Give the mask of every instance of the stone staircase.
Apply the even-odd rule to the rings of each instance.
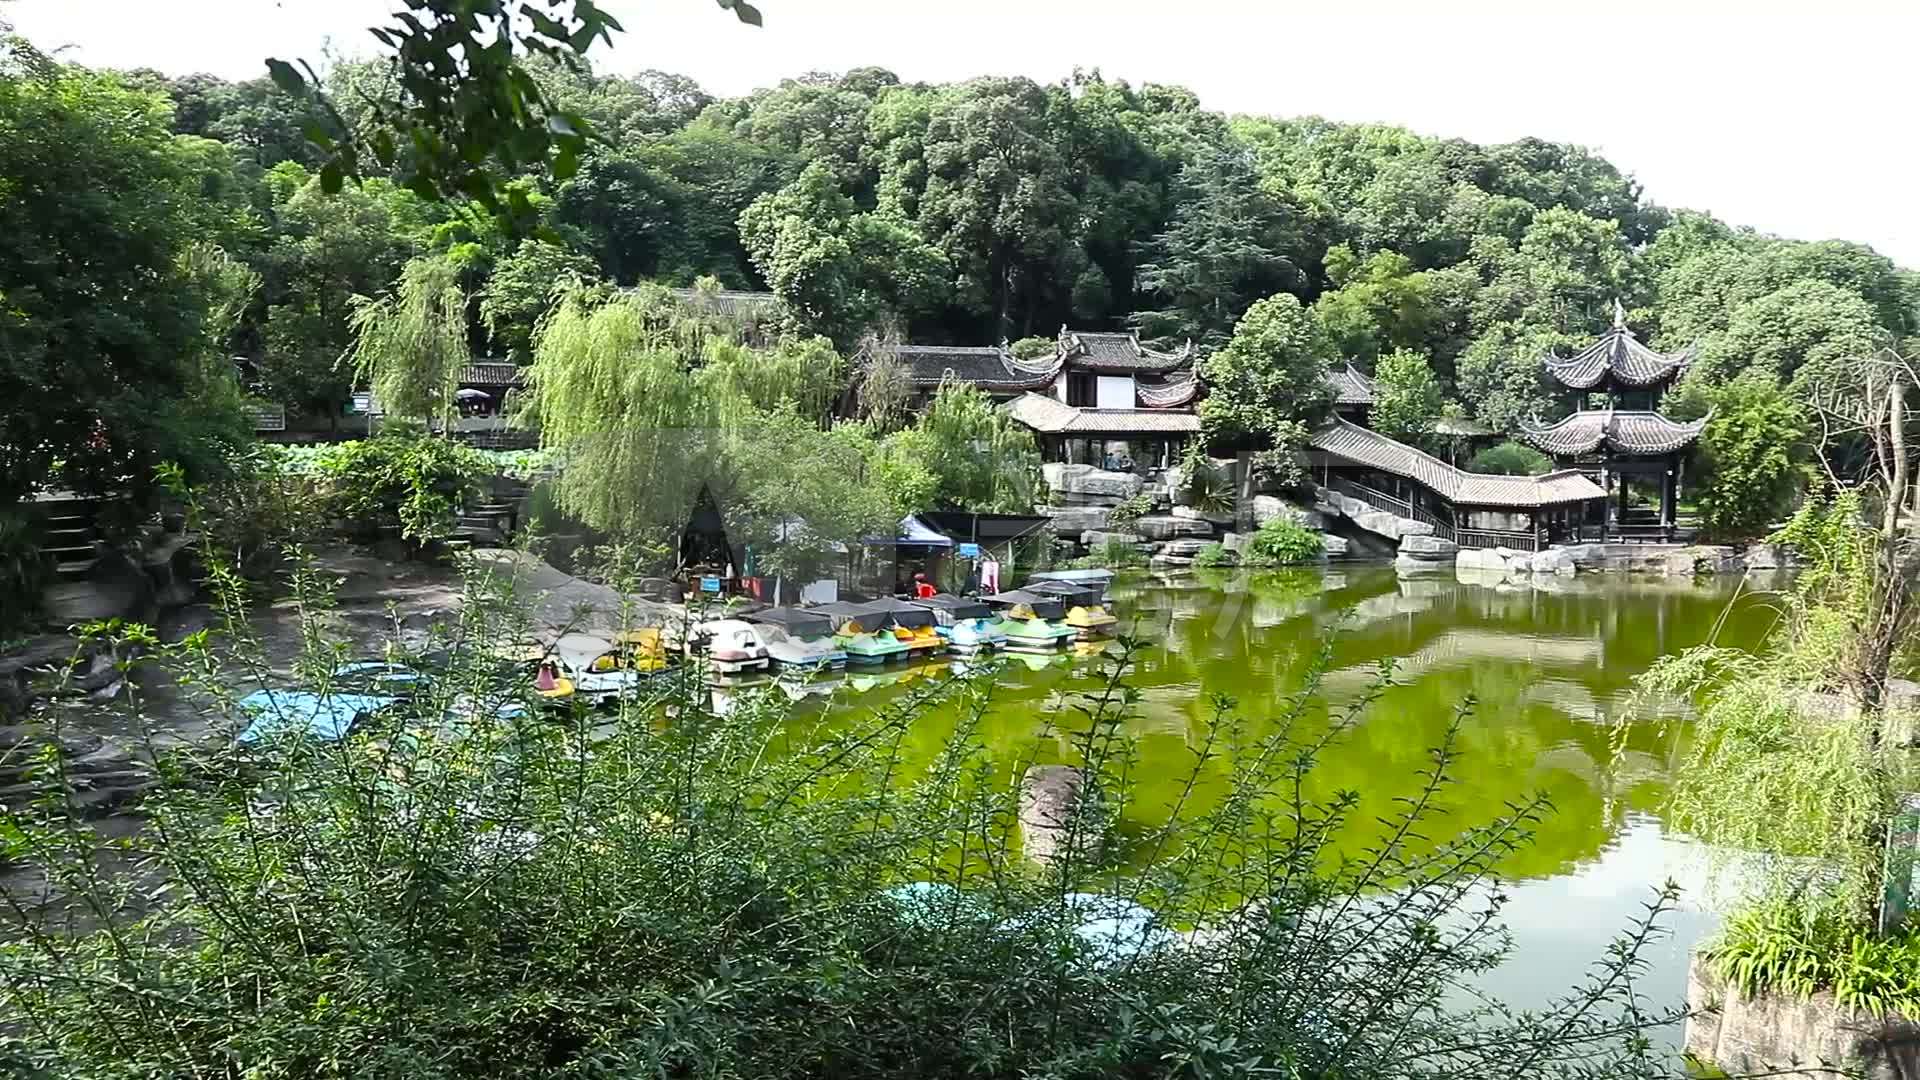
[[[1396,551],[1395,566],[1403,572],[1451,570],[1458,548],[1453,541],[1437,535],[1433,524],[1403,516],[1346,493],[1323,487],[1316,490],[1316,510],[1325,515],[1342,517],[1358,528],[1391,543]]]
[[[98,560],[100,552],[96,518],[97,504],[91,500],[75,498],[39,504],[42,509],[40,520],[41,552],[51,561],[56,577],[62,581],[72,582],[85,579]]]

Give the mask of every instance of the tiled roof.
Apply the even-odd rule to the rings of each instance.
[[[1193,434],[1200,430],[1200,419],[1194,412],[1169,409],[1122,410],[1078,408],[1066,405],[1053,398],[1029,392],[1007,403],[1005,407],[1014,418],[1037,431],[1048,434],[1097,435],[1155,434]]]
[[[1152,385],[1136,381],[1136,396],[1138,404],[1144,408],[1176,408],[1190,405],[1198,395],[1201,383],[1190,369],[1168,377],[1164,382]]]
[[[520,367],[510,362],[480,361],[463,366],[458,380],[462,385],[476,386],[519,387],[525,385]]]
[[[1707,423],[1707,417],[1688,423],[1677,422],[1651,411],[1617,411],[1609,409],[1577,412],[1551,425],[1536,426],[1521,423],[1522,437],[1542,450],[1557,456],[1587,455],[1604,446],[1611,452],[1630,454],[1664,454],[1683,448],[1697,439]]]
[[[1591,389],[1609,381],[1622,386],[1641,387],[1658,384],[1681,373],[1693,359],[1693,349],[1667,354],[1659,353],[1642,345],[1626,325],[1624,311],[1616,301],[1614,322],[1610,329],[1591,345],[1567,359],[1550,354],[1542,360],[1549,374],[1571,389]]]
[[[1160,372],[1171,371],[1191,364],[1193,358],[1191,345],[1186,346],[1177,352],[1164,352],[1144,347],[1132,332],[1091,332],[1071,331],[1063,326],[1058,338],[1057,353],[1076,369],[1091,371],[1130,372]]]
[[[959,379],[990,389],[1037,389],[1051,384],[1060,369],[1057,359],[1049,358],[1034,364],[1024,364],[1000,346],[937,346],[908,344],[897,347],[896,354],[907,366],[910,380],[919,385],[936,386],[950,374]]]
[[[781,305],[777,295],[771,292],[739,290],[724,290],[706,291],[690,288],[677,288],[670,290],[681,301],[707,308],[727,317],[770,317],[778,312]]]
[[[1579,471],[1571,469],[1530,477],[1469,474],[1432,456],[1383,435],[1343,420],[1337,420],[1311,436],[1309,447],[1353,462],[1416,481],[1455,504],[1531,508],[1605,498],[1605,491]]]
[[[1341,369],[1330,371],[1328,381],[1334,389],[1336,406],[1351,405],[1372,405],[1374,401],[1374,381],[1359,371],[1350,363],[1345,363]]]

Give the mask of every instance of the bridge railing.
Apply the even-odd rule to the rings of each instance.
[[[1491,548],[1504,547],[1520,551],[1539,551],[1541,544],[1541,537],[1534,531],[1461,528],[1457,530],[1455,541],[1461,548]]]

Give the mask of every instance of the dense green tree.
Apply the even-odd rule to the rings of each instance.
[[[1466,467],[1468,471],[1482,474],[1527,476],[1547,473],[1552,467],[1552,461],[1548,456],[1531,446],[1515,441],[1509,440],[1484,449],[1473,455]]]
[[[1764,369],[1752,368],[1710,394],[1713,411],[1698,445],[1699,470],[1693,480],[1705,530],[1716,539],[1743,540],[1762,536],[1786,516],[1809,479],[1806,458],[1809,418],[1804,404],[1796,401]]]
[[[333,416],[352,388],[351,371],[340,360],[352,342],[349,327],[353,297],[378,295],[389,287],[417,245],[396,223],[397,192],[380,180],[330,196],[297,165],[285,162],[268,175],[268,187],[275,192],[273,238],[262,260],[264,320],[260,328],[259,361],[263,394],[295,410]]]
[[[1887,335],[1870,304],[1856,292],[1820,280],[1803,280],[1739,305],[1730,312],[1725,329],[1707,339],[1691,377],[1712,388],[1749,369],[1790,382],[1802,369],[1820,369],[1870,354]]]
[[[597,278],[596,269],[591,260],[577,252],[545,240],[528,238],[494,266],[479,294],[479,314],[496,346],[517,363],[530,362],[535,329],[540,319],[552,306],[557,293]]]
[[[1278,448],[1298,444],[1309,430],[1323,422],[1331,413],[1333,394],[1327,377],[1334,350],[1313,315],[1290,294],[1281,294],[1256,302],[1239,321],[1227,346],[1201,359],[1200,372],[1210,389],[1199,410],[1209,438],[1215,442],[1256,443],[1270,439]]]
[[[0,502],[10,502],[51,481],[80,487],[147,487],[160,460],[173,459],[204,470],[218,463],[222,433],[238,433],[237,415],[218,418],[207,385],[209,289],[229,295],[185,258],[194,237],[187,205],[197,197],[193,156],[171,133],[172,102],[159,94],[130,90],[112,76],[56,66],[18,42],[0,40],[0,213],[0,426]]]
[[[1075,241],[1079,221],[1074,193],[1074,167],[1051,134],[1053,115],[1048,93],[1028,79],[985,77],[938,92],[930,104],[917,158],[894,161],[900,154],[883,155],[883,168],[895,172],[892,184],[882,181],[883,206],[915,222],[922,235],[939,249],[953,268],[953,307],[987,317],[988,336],[1020,336],[1037,329],[1064,306],[1047,291],[1074,281],[1086,266]],[[911,180],[924,178],[914,192]],[[906,168],[912,178],[898,176]]]
[[[1452,360],[1462,346],[1469,299],[1478,287],[1478,279],[1465,269],[1416,271],[1409,257],[1384,250],[1362,259],[1342,244],[1329,250],[1325,260],[1326,276],[1337,287],[1321,295],[1312,309],[1340,353],[1369,371],[1380,353],[1395,349],[1410,349],[1444,357],[1446,371],[1451,374]]]
[[[937,308],[941,284],[950,276],[943,255],[903,224],[882,213],[862,213],[839,188],[832,165],[817,161],[782,190],[759,197],[741,216],[741,237],[761,275],[808,332],[823,333],[846,348],[864,331]]]
[[[1513,430],[1521,420],[1554,418],[1563,412],[1554,399],[1554,391],[1544,371],[1543,358],[1555,349],[1563,352],[1583,346],[1588,339],[1579,335],[1564,334],[1553,329],[1503,321],[1488,328],[1476,338],[1458,360],[1458,385],[1460,398],[1471,405],[1476,419],[1497,430]]]
[[[1429,443],[1435,421],[1441,416],[1445,402],[1442,390],[1426,357],[1418,353],[1403,349],[1398,349],[1379,358],[1374,374],[1375,398],[1371,413],[1371,426],[1395,439],[1418,445]]]
[[[1292,256],[1299,243],[1288,208],[1264,189],[1245,152],[1212,151],[1187,164],[1180,174],[1181,200],[1166,230],[1156,234],[1143,246],[1138,285],[1159,306],[1138,312],[1132,320],[1149,337],[1190,341],[1211,349],[1224,343],[1251,302],[1295,284],[1299,275]]]

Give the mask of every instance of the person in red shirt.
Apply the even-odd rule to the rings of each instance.
[[[918,599],[930,598],[937,595],[937,589],[926,579],[926,575],[922,572],[916,572],[914,576],[914,596]]]

